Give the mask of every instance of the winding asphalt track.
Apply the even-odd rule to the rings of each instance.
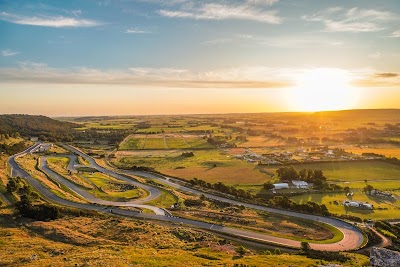
[[[47,157],[41,157],[39,163],[41,168],[46,174],[50,176],[58,182],[66,186],[71,190],[83,198],[92,203],[108,206],[125,207],[132,207],[143,208],[151,210],[157,215],[166,215],[165,210],[149,205],[137,204],[139,201],[122,202],[108,201],[97,198],[79,186],[71,182],[67,179],[50,169],[47,164]],[[140,202],[144,202],[149,201],[156,198],[155,194],[154,194],[140,200]],[[130,184],[137,186],[138,183],[135,182],[126,178],[125,177],[124,181]],[[144,185],[139,184],[142,189]],[[72,162],[73,157],[69,158]],[[69,157],[69,155],[65,155],[65,157]]]
[[[363,237],[358,229],[347,223],[330,218],[303,214],[287,211],[269,208],[257,205],[249,204],[209,194],[205,194],[196,190],[177,184],[175,180],[165,176],[162,178],[153,174],[144,172],[130,172],[128,174],[139,175],[166,183],[184,192],[195,194],[204,194],[206,197],[239,205],[243,205],[247,207],[265,211],[301,218],[317,221],[331,225],[342,231],[344,237],[341,241],[331,244],[320,244],[310,243],[311,248],[318,250],[337,251],[353,250],[359,248],[363,242]],[[113,213],[124,216],[135,217],[145,219],[154,219],[172,222],[185,224],[222,233],[253,240],[296,248],[300,248],[300,242],[298,241],[277,237],[249,231],[186,219],[168,216],[162,216],[131,211],[115,208],[113,208]],[[8,162],[11,168],[11,172],[12,176],[19,176],[24,178],[48,199],[59,204],[72,207],[89,210],[93,210],[105,213],[104,207],[92,204],[76,203],[60,198],[54,194],[37,180],[32,177],[21,168],[15,161],[15,157],[21,156],[32,151],[36,147],[34,146],[25,151],[9,158]],[[101,169],[107,170],[115,175],[112,171],[98,166],[94,159],[72,147],[65,145],[66,148],[86,158],[93,166],[97,166]]]

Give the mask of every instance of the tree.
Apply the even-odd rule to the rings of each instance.
[[[264,183],[263,187],[264,187],[265,190],[269,190],[274,189],[274,185],[269,183]]]
[[[238,256],[243,257],[245,253],[246,254],[247,253],[247,249],[242,246],[239,246],[236,250],[236,252],[240,255]]]
[[[14,178],[10,178],[8,183],[7,184],[7,191],[10,193],[14,192],[18,190],[19,186],[18,182]]]
[[[309,251],[311,248],[308,242],[301,242],[301,250],[305,252]]]
[[[366,192],[369,192],[374,189],[372,185],[368,185],[366,186],[365,186],[363,190]]]

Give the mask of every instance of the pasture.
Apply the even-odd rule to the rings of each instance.
[[[336,214],[345,214],[359,217],[363,219],[383,220],[388,219],[400,219],[400,200],[392,201],[371,196],[367,195],[361,191],[356,191],[352,197],[348,197],[343,193],[317,194],[308,194],[296,196],[291,197],[292,200],[298,203],[306,203],[307,201],[311,201],[320,204],[325,204],[330,212]],[[347,199],[355,201],[367,202],[375,207],[373,210],[368,210],[352,207],[346,207],[342,205],[343,201]],[[339,204],[334,204],[336,200]]]
[[[221,150],[215,149],[211,150],[194,150],[194,157],[188,157],[182,156],[182,152],[177,150],[164,151],[153,151],[143,152],[139,151],[131,152],[117,152],[117,158],[111,161],[118,167],[141,166],[151,167],[165,174],[189,180],[195,178],[201,179],[211,183],[222,182],[231,185],[241,183],[246,184],[265,183],[271,179],[271,175],[261,172],[255,164],[250,164],[244,161],[236,159]]]
[[[304,169],[322,170],[324,174],[328,179],[328,180],[340,182],[363,181],[383,180],[400,179],[400,166],[395,165],[387,163],[382,161],[376,160],[370,160],[368,161],[352,161],[342,162],[310,163],[298,164],[292,165],[298,170]],[[263,168],[269,171],[274,173],[280,166],[272,166]]]
[[[167,134],[133,134],[127,137],[119,146],[119,150],[137,150],[144,149],[148,150],[152,149],[156,150],[163,149],[189,149],[212,148],[212,146],[201,136],[193,134],[194,135],[188,134],[184,135],[178,134],[171,134],[165,133]]]

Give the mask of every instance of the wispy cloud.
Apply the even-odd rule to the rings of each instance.
[[[388,78],[399,77],[400,75],[400,74],[396,73],[388,72],[384,72],[386,73],[377,73],[373,76],[380,78]]]
[[[358,78],[358,79],[353,82],[353,85],[361,87],[381,87],[379,88],[388,87],[399,87],[400,85],[400,74],[396,72],[378,72],[375,70],[365,70],[363,73],[361,72]]]
[[[379,52],[374,52],[376,53],[372,53],[368,55],[368,57],[373,59],[377,59],[381,58],[382,54]]]
[[[259,46],[283,48],[289,48],[312,47],[319,47],[323,46],[330,47],[341,47],[345,44],[337,39],[321,38],[319,36],[301,35],[303,36],[289,35],[284,35],[276,37],[268,37],[256,35],[244,34],[239,34],[234,36],[223,38],[212,39],[207,41],[202,42],[203,45],[221,45],[227,43],[236,43],[242,46],[249,46],[253,47],[255,46],[259,47]]]
[[[15,84],[25,83],[34,84],[105,84],[139,86],[141,87],[146,86],[162,88],[238,88],[277,88],[290,86],[291,82],[287,75],[282,74],[284,71],[261,66],[224,69],[202,72],[196,72],[184,69],[166,68],[140,68],[136,67],[132,68],[106,71],[102,70],[83,67],[63,69],[51,68],[47,64],[30,62],[21,62],[18,68],[0,68],[0,83]]]
[[[57,16],[27,16],[9,13],[5,12],[0,12],[0,20],[1,20],[16,24],[37,26],[50,27],[54,27],[58,28],[63,27],[91,27],[103,24],[94,20],[74,18],[73,17]]]
[[[340,7],[334,7],[318,12],[315,14],[302,16],[302,19],[309,21],[322,22],[325,26],[325,31],[340,32],[374,32],[386,29],[382,23],[392,20],[399,19],[394,13],[386,11],[382,11],[370,9],[363,9],[355,8],[347,9]]]
[[[278,11],[269,9],[256,4],[257,3],[263,2],[271,4],[277,1],[258,0],[260,1],[250,1],[239,4],[231,4],[227,2],[213,2],[199,3],[193,2],[182,4],[175,10],[162,9],[158,11],[159,14],[166,17],[177,18],[189,18],[201,20],[223,20],[227,19],[248,20],[256,21],[273,24],[282,24],[283,18],[278,15]]]
[[[10,49],[6,49],[1,51],[1,55],[5,57],[13,56],[19,54],[19,52],[18,51],[14,51]]]
[[[151,33],[150,31],[144,30],[136,27],[134,28],[130,28],[124,31],[124,33],[131,34],[136,34]]]
[[[389,36],[395,38],[400,38],[400,30],[396,31],[395,31]]]
[[[26,62],[20,62],[19,67],[9,68],[0,68],[0,84],[55,84],[91,84],[126,85],[132,88],[141,88],[145,87],[156,88],[174,88],[199,89],[203,88],[216,89],[237,89],[241,88],[256,89],[271,89],[292,87],[296,85],[297,79],[312,69],[292,68],[274,68],[263,66],[253,66],[218,69],[200,72],[186,69],[168,68],[157,68],[135,67],[123,69],[103,70],[84,67],[64,68],[53,68],[44,63]],[[381,72],[371,69],[341,70],[348,73],[353,86],[362,87],[396,87],[400,86],[400,74],[397,72]]]

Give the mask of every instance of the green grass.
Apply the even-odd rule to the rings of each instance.
[[[143,149],[145,143],[145,139],[141,138],[130,138],[128,139],[120,145],[119,150],[128,150]]]
[[[188,145],[183,138],[179,137],[166,137],[166,141],[167,141],[168,148],[173,149],[177,149],[188,148]]]
[[[96,188],[88,191],[95,196],[102,199],[113,201],[126,201],[132,199],[136,199],[142,196],[147,195],[143,189],[137,188],[139,189],[134,189],[118,192],[110,190],[113,186],[113,184],[123,184],[118,180],[98,172],[99,173],[87,174],[81,174],[81,176],[90,181],[98,188]]]
[[[263,173],[254,165],[241,160],[235,159],[218,149],[213,149],[209,150],[194,150],[194,157],[183,157],[181,151],[173,151],[167,154],[154,153],[146,155],[137,154],[130,156],[119,157],[112,161],[117,167],[142,166],[152,167],[159,171],[168,175],[184,178],[189,180],[195,178],[201,179],[211,183],[222,182],[230,185],[239,184],[262,184],[272,179],[270,175]]]
[[[376,160],[369,161],[363,161],[341,162],[319,163],[309,163],[292,165],[298,170],[303,169],[319,169],[323,171],[325,175],[329,180],[338,181],[362,181],[367,180],[371,181],[373,180],[400,179],[400,166],[399,166]],[[274,166],[276,167],[266,168],[266,169],[274,173],[278,167]]]
[[[46,160],[50,163],[58,165],[63,168],[66,168],[69,163],[70,159],[66,157],[51,157],[47,158],[48,159]]]
[[[161,196],[149,202],[146,202],[146,204],[155,206],[163,208],[170,208],[173,204],[177,203],[178,199],[175,195],[164,189],[160,189],[161,191]]]
[[[164,138],[161,137],[157,138],[149,137],[149,135],[146,139],[144,149],[166,149]]]
[[[355,201],[367,202],[373,205],[375,209],[373,210],[367,210],[351,207],[344,207],[342,204],[345,199],[348,199],[344,193],[336,194],[337,193],[325,194],[308,194],[297,196],[291,197],[292,200],[299,203],[304,203],[308,201],[315,202],[319,204],[325,204],[330,212],[336,214],[346,214],[359,217],[363,219],[385,220],[386,219],[396,219],[400,218],[400,202],[399,200],[392,202],[388,200],[381,199],[367,195],[362,192],[354,192],[354,195],[351,199]],[[339,202],[339,205],[335,205],[334,202],[335,201]]]

